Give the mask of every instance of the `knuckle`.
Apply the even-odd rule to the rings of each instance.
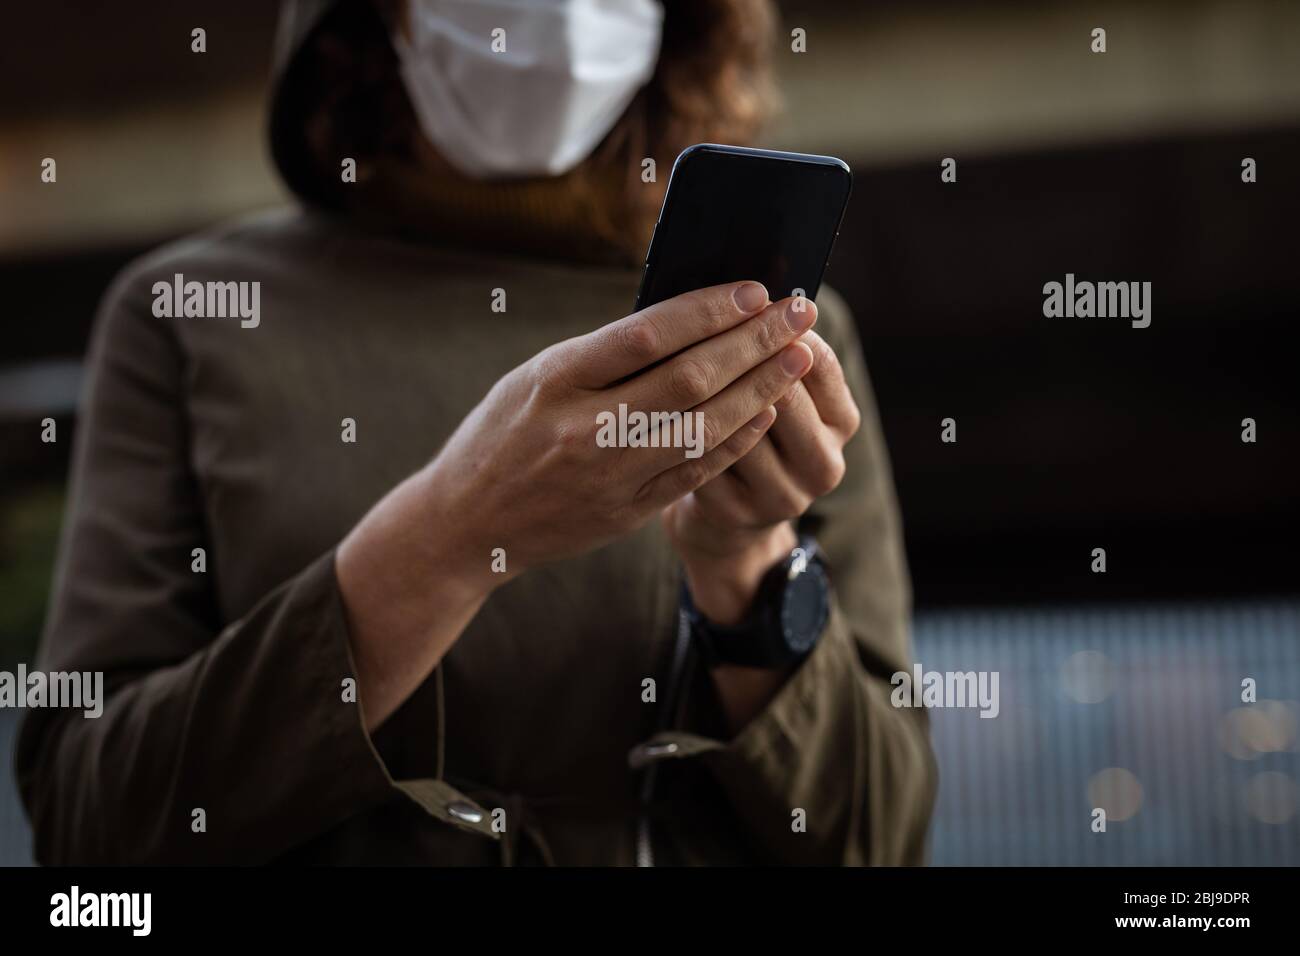
[[[862,424],[862,414],[855,401],[849,401],[849,416],[846,425],[848,436],[856,435]]]
[[[793,488],[786,487],[772,492],[770,508],[774,509],[774,517],[783,520],[797,518],[802,514],[806,507],[801,501],[802,495]]]
[[[704,451],[711,451],[719,447],[729,436],[721,428],[715,416],[705,416],[702,421],[702,434]]]
[[[813,502],[813,497],[796,489],[789,489],[782,495],[781,508],[786,518],[796,518],[802,516]]]
[[[685,492],[694,490],[704,484],[710,478],[710,464],[702,457],[692,461],[680,467],[681,490]]]
[[[810,330],[805,337],[805,341],[813,350],[816,361],[825,365],[838,365],[838,360],[833,349],[822,336]]]
[[[756,323],[756,346],[761,354],[768,355],[775,353],[786,343],[790,335],[781,311],[773,308],[767,317],[762,321]]]
[[[582,448],[590,437],[589,432],[582,424],[570,418],[559,418],[550,427],[549,441],[552,447],[565,454],[570,454]]]
[[[753,433],[752,429],[741,427],[722,439],[721,446],[727,453],[729,458],[738,458],[742,456],[747,447],[748,439],[746,432]]]
[[[818,496],[829,493],[839,486],[846,472],[846,466],[842,453],[837,450],[833,453],[827,455],[820,461],[813,478],[814,488]]]
[[[699,305],[702,316],[711,328],[720,325],[732,317],[735,311],[735,307],[729,292],[715,292],[702,295]]]
[[[843,380],[843,373],[837,356],[833,348],[822,337],[810,333],[804,340],[812,349],[814,357],[814,371],[823,377],[839,381]]]
[[[791,377],[780,365],[780,356],[773,356],[759,375],[756,390],[759,396],[769,404],[773,404],[788,391],[792,391],[792,385],[799,383],[797,379],[792,381]]]
[[[553,346],[538,354],[532,363],[530,381],[534,391],[549,394],[568,385],[568,364],[557,350]]]
[[[731,465],[742,458],[758,444],[764,438],[765,430],[752,428],[748,421],[734,428],[729,435],[724,436],[724,446],[729,453],[728,457],[732,459]],[[754,414],[761,414],[761,411]]]
[[[691,407],[709,397],[709,372],[699,360],[681,359],[672,364],[669,373],[669,386],[674,398]]]
[[[685,293],[663,304],[674,314],[666,314],[665,319],[699,326],[702,331],[711,332],[725,324],[733,315],[734,305],[715,289],[704,289]]]
[[[631,357],[648,363],[656,357],[660,337],[654,323],[645,316],[633,321],[627,322],[619,327],[616,337],[619,347]]]

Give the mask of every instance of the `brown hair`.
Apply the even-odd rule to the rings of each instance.
[[[642,251],[660,204],[672,162],[683,148],[697,142],[747,143],[775,109],[776,97],[771,71],[775,21],[771,0],[662,0],[665,12],[660,56],[653,76],[591,156],[565,177],[573,187],[591,194],[595,233],[607,242],[636,254]],[[372,174],[376,158],[398,156],[419,160],[429,154],[401,81],[387,23],[398,23],[402,0],[344,0],[331,11],[295,64],[291,99],[305,117],[302,155],[309,180],[293,184],[312,199],[330,205],[343,205],[336,156],[356,157],[359,181]],[[655,160],[656,182],[642,182],[642,161]],[[449,167],[440,172],[457,176]]]

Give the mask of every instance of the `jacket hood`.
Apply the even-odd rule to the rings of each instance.
[[[269,114],[269,144],[273,161],[288,187],[301,198],[314,203],[320,200],[319,191],[308,174],[309,165],[302,121],[305,91],[298,75],[302,52],[329,12],[344,0],[283,0],[273,49],[272,80]]]
[[[366,115],[367,76],[333,78],[338,88],[326,91],[321,77],[323,55],[314,48],[319,35],[328,30],[331,43],[353,44],[359,52],[389,40],[389,26],[377,0],[283,0],[273,53],[268,132],[271,157],[284,183],[301,202],[423,241],[445,242],[452,235],[458,245],[515,254],[638,266],[653,220],[628,224],[625,228],[608,224],[610,209],[622,202],[627,181],[622,168],[609,167],[592,176],[537,177],[514,180],[472,179],[444,171],[434,173],[400,148],[387,149],[386,136],[398,136],[379,112]],[[324,169],[311,137],[326,97],[348,100],[341,112],[328,114],[331,122],[363,124],[355,129],[334,128],[331,133],[356,144],[357,156],[366,158],[366,172],[354,185],[341,190],[337,172]]]

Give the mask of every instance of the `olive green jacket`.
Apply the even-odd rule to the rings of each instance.
[[[847,309],[829,289],[820,294],[818,330],[839,353],[865,422],[847,447],[843,485],[815,504],[805,523],[825,548],[834,582],[834,610],[821,642],[765,709],[733,739],[725,738],[709,681],[679,633],[679,567],[658,522],[592,554],[531,570],[494,592],[433,675],[376,733],[366,734],[349,684],[354,670],[332,562],[335,543],[395,484],[424,464],[498,377],[544,347],[626,314],[635,295],[635,271],[461,255],[352,230],[318,215],[286,211],[174,244],[132,265],[109,290],[96,326],[85,402],[77,428],[73,485],[41,660],[46,670],[103,670],[108,699],[99,720],[75,711],[28,711],[16,764],[41,863],[269,862],[460,864],[551,862],[559,864],[707,863],[918,864],[937,781],[923,713],[890,706],[890,674],[909,668],[908,588],[895,495],[867,375]],[[152,287],[181,273],[187,281],[260,281],[260,324],[245,329],[238,319],[156,317]],[[344,419],[355,422],[355,442],[342,441]]]

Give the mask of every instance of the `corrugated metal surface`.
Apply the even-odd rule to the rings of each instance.
[[[1300,863],[1300,815],[1296,808],[1300,765],[1297,725],[1300,717],[1300,602],[1109,609],[981,610],[920,614],[916,622],[916,657],[927,671],[999,671],[1000,713],[996,719],[980,719],[977,710],[934,710],[932,724],[942,778],[932,837],[932,863],[951,865],[1295,865]],[[11,778],[11,748],[19,712],[0,710],[0,866],[28,862],[31,844]],[[1132,812],[1125,821],[1109,820],[1106,834],[1091,832],[1091,811],[1097,801]],[[1258,704],[1241,704],[1241,681],[1249,676],[1257,682]],[[1116,784],[1089,797],[1089,783],[1105,771]]]
[[[918,615],[915,634],[916,656],[926,670],[999,670],[1001,711],[996,719],[980,719],[976,710],[933,710],[933,737],[943,776],[931,838],[931,862],[952,865],[1294,865],[1300,862],[1300,816],[1296,808],[1300,761],[1297,744],[1300,690],[1300,603],[1280,602],[1242,605],[1164,606],[1118,609],[956,611]],[[1137,805],[1125,821],[1108,820],[1107,833],[1091,832],[1092,810],[1096,802]],[[1241,701],[1243,678],[1256,680],[1258,703],[1248,706]],[[1109,796],[1089,797],[1090,782],[1094,785]]]
[[[0,708],[0,866],[30,865],[31,856],[30,835],[14,784],[12,759],[13,745],[19,719],[19,711]]]

